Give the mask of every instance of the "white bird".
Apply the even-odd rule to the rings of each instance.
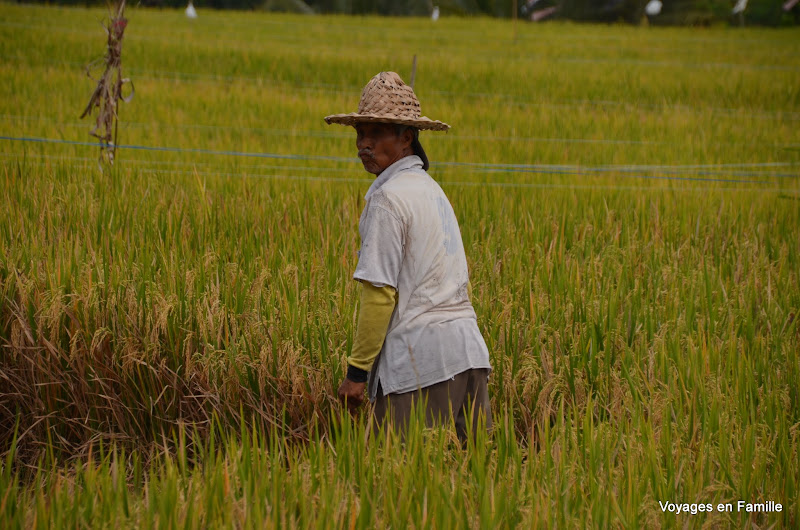
[[[737,14],[741,13],[745,10],[747,6],[748,0],[738,0],[732,10],[732,14]]]
[[[431,17],[433,21],[437,21],[439,18],[439,8],[438,6],[434,6],[433,8]]]
[[[197,13],[195,9],[191,0],[190,0],[187,7],[185,11],[187,17],[191,19],[197,18]]]
[[[659,0],[650,0],[646,6],[645,11],[648,16],[655,16],[661,13],[663,3]]]

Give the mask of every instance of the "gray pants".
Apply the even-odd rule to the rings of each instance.
[[[467,441],[467,418],[471,418],[472,432],[476,432],[479,426],[479,418],[483,418],[485,429],[491,430],[491,413],[487,387],[489,369],[471,369],[457,375],[453,378],[427,387],[405,393],[384,395],[380,386],[374,405],[373,412],[376,429],[390,426],[402,436],[405,432],[412,414],[412,408],[418,407],[425,403],[426,426],[431,427],[437,424],[446,424],[454,420],[457,434],[462,443]]]

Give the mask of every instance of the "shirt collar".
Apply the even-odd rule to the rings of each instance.
[[[416,155],[409,155],[395,162],[382,171],[376,178],[369,188],[365,196],[366,200],[383,185],[403,171],[410,169],[419,168],[421,169],[423,165],[422,160]]]

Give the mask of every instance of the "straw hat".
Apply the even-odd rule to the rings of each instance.
[[[448,124],[421,116],[420,105],[418,100],[411,87],[405,84],[398,74],[394,72],[381,72],[372,78],[362,91],[357,113],[339,114],[324,117],[326,123],[354,126],[358,123],[370,122],[393,123],[412,126],[422,130],[446,131],[450,128]]]

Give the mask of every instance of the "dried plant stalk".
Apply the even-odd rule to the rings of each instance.
[[[90,133],[102,142],[100,160],[109,164],[113,164],[117,142],[118,116],[118,104],[120,100],[127,102],[133,97],[133,84],[129,78],[124,78],[122,74],[121,52],[124,33],[128,21],[124,16],[125,0],[119,0],[118,4],[114,7],[106,29],[108,38],[106,56],[88,65],[86,71],[88,76],[94,80],[92,69],[100,64],[106,68],[97,81],[97,85],[87,106],[80,117],[84,118],[97,109],[96,123]],[[125,83],[131,84],[131,91],[127,96],[123,96],[122,90]]]

